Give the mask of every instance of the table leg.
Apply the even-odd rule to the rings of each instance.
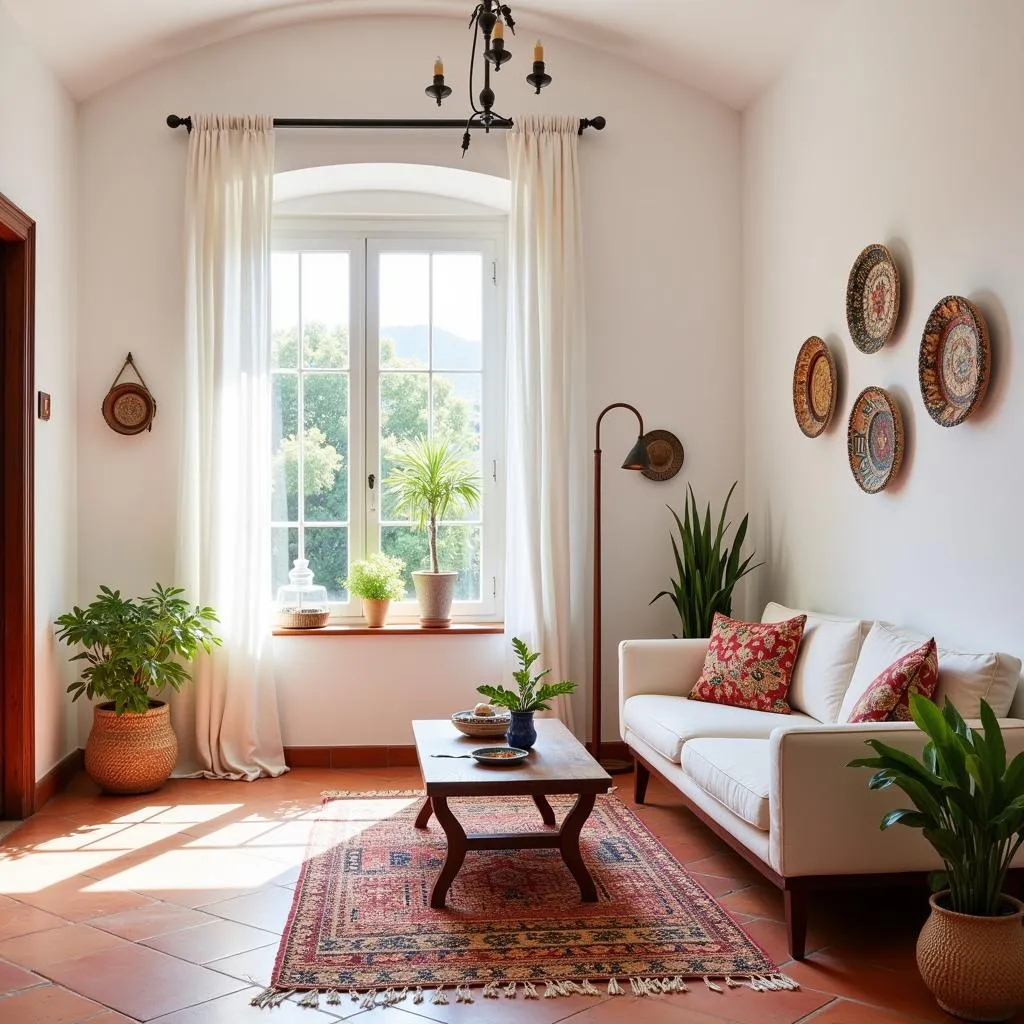
[[[427,796],[415,820],[414,827],[418,829],[424,829],[426,828],[432,813],[432,806],[431,797]]]
[[[533,795],[533,800],[541,814],[542,819],[545,825],[551,827],[555,826],[556,822],[554,812],[545,796],[541,795]]]
[[[432,797],[433,811],[447,838],[447,858],[434,884],[429,905],[435,909],[444,909],[447,894],[451,884],[462,865],[468,848],[466,833],[449,808],[446,797]]]
[[[597,902],[597,893],[595,883],[583,860],[580,849],[579,840],[582,828],[594,807],[596,798],[594,794],[580,794],[563,823],[559,834],[560,842],[559,848],[564,861],[578,884],[583,902]]]

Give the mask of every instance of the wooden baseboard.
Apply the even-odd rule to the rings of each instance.
[[[414,767],[418,764],[415,747],[411,745],[349,746],[314,747],[305,746],[284,747],[285,762],[289,767],[334,768],[369,768]]]
[[[42,778],[36,782],[35,795],[35,810],[39,810],[43,805],[68,786],[72,779],[84,769],[84,750],[76,749],[67,755]]]

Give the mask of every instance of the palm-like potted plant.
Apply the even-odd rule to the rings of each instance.
[[[1002,892],[1012,859],[1024,841],[1024,753],[1019,753],[1007,764],[1006,748],[998,722],[988,703],[981,700],[982,732],[970,728],[948,700],[942,709],[920,694],[910,695],[912,719],[928,738],[920,759],[873,738],[866,741],[878,756],[853,760],[849,766],[876,769],[868,784],[875,791],[897,786],[909,797],[915,809],[894,809],[881,818],[882,830],[897,824],[919,829],[944,862],[945,870],[932,876],[931,913],[916,944],[920,974],[944,1010],[972,1020],[1006,1020],[1024,1001],[1024,904]]]
[[[533,720],[535,711],[550,709],[550,701],[558,696],[571,693],[575,688],[575,683],[570,681],[542,683],[543,678],[552,671],[548,668],[536,675],[531,675],[531,668],[541,656],[540,652],[531,652],[525,642],[518,638],[512,638],[512,645],[520,666],[513,674],[517,689],[509,690],[500,685],[495,686],[484,684],[477,687],[477,691],[488,698],[491,704],[507,708],[512,716],[506,735],[509,745],[522,749],[530,749],[536,741],[536,731]]]
[[[418,570],[411,573],[420,608],[420,625],[430,628],[444,628],[451,624],[450,610],[458,571],[440,571],[437,553],[438,524],[450,517],[458,517],[478,504],[481,494],[480,477],[458,444],[445,439],[421,436],[400,443],[394,453],[392,470],[385,482],[396,499],[396,515],[408,515],[420,530],[427,529],[430,563],[430,570]]]
[[[670,579],[672,590],[661,590],[649,603],[653,603],[663,596],[673,601],[681,622],[681,633],[674,635],[686,638],[705,638],[710,636],[715,612],[731,616],[733,590],[739,580],[763,563],[751,564],[753,553],[741,561],[741,550],[748,527],[748,514],[744,516],[734,535],[731,548],[725,541],[725,534],[732,524],[725,523],[729,502],[738,483],[734,482],[728,493],[718,521],[717,529],[712,532],[710,503],[706,508],[702,524],[692,488],[688,485],[688,502],[685,507],[683,519],[669,506],[677,527],[679,538],[672,537],[672,546],[678,577]]]
[[[85,608],[77,607],[56,619],[58,641],[83,648],[70,660],[87,662],[79,679],[67,686],[74,702],[84,695],[95,703],[93,725],[85,747],[85,770],[100,787],[111,793],[148,793],[160,787],[169,776],[177,760],[177,741],[170,723],[168,704],[154,697],[167,687],[177,692],[192,678],[184,665],[193,661],[201,649],[208,652],[222,642],[209,625],[218,621],[214,609],[191,604],[182,597],[183,589],[156,584],[149,595],[135,599],[122,597],[120,592],[102,585],[96,598]]]
[[[384,626],[391,601],[401,599],[405,592],[405,562],[401,559],[378,552],[363,560],[357,560],[351,565],[348,577],[343,582],[343,586],[362,600],[364,616],[369,627],[379,628]]]

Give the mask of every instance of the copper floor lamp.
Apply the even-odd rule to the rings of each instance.
[[[650,461],[644,437],[643,419],[636,408],[626,403],[618,402],[607,406],[598,416],[595,431],[594,470],[593,585],[593,641],[591,715],[592,719],[591,742],[591,752],[609,774],[624,773],[632,770],[631,762],[618,759],[604,759],[601,755],[601,697],[602,693],[601,680],[602,667],[601,644],[601,466],[600,428],[603,417],[612,409],[621,407],[631,410],[638,419],[639,427],[638,438],[622,465],[623,469],[638,471],[651,470]]]

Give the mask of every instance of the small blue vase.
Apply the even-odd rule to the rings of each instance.
[[[537,734],[534,722],[534,711],[510,711],[511,721],[505,736],[509,746],[527,750],[531,749],[536,742]]]

